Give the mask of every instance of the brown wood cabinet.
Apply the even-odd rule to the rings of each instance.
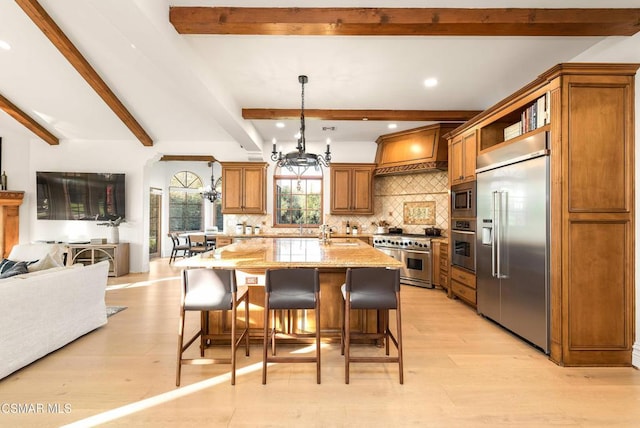
[[[477,135],[475,130],[463,134],[457,135],[449,141],[449,179],[451,184],[455,184],[475,180]]]
[[[485,153],[538,132],[549,132],[550,169],[550,358],[559,364],[570,366],[630,366],[632,359],[632,348],[635,337],[634,272],[635,259],[634,242],[634,78],[640,64],[569,63],[556,65],[519,91],[484,112],[452,133],[451,143],[472,132],[478,133],[480,153]],[[522,112],[542,97],[547,97],[550,105],[549,123],[513,139],[504,141],[504,129],[520,120]],[[461,288],[452,268],[451,286],[454,293]]]
[[[23,201],[24,195],[24,191],[0,191],[0,248],[3,258],[7,258],[14,245],[18,244],[19,240],[19,208]]]
[[[261,162],[222,162],[222,210],[223,214],[262,214],[266,213],[266,181],[267,163]]]
[[[476,305],[476,278],[475,274],[455,266],[451,266],[450,283],[452,294],[458,297],[475,308]]]
[[[216,237],[216,248],[220,248],[225,246],[228,245],[232,244],[233,240],[233,238],[224,236],[220,236]]]
[[[330,167],[331,192],[330,199],[330,210],[331,214],[344,215],[354,214],[355,215],[362,215],[373,214],[373,176],[376,164],[350,163],[332,163]]]
[[[441,242],[439,248],[439,279],[438,281],[441,288],[447,290],[448,295],[451,295],[451,290],[449,284],[449,266],[448,243],[444,242]]]

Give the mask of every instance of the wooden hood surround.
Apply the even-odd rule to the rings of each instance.
[[[443,137],[462,123],[447,123],[445,124],[436,124],[380,136],[376,141],[378,145],[375,159],[376,167],[375,176],[392,175],[440,170],[446,171],[448,167],[448,152],[447,139]]]
[[[19,206],[23,203],[24,191],[0,191],[0,250],[3,257],[6,258],[14,245],[18,243],[19,239]]]

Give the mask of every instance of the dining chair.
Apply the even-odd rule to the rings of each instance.
[[[181,251],[183,257],[187,256],[189,251],[189,244],[187,243],[181,244],[178,234],[174,232],[168,234],[171,239],[173,247],[172,246],[172,251],[170,257],[169,263],[172,263],[176,258],[179,252]]]
[[[308,268],[293,268],[291,269],[267,269],[265,277],[264,331],[263,344],[263,357],[262,384],[266,384],[267,372],[267,364],[272,362],[291,363],[316,363],[316,383],[321,384],[320,321],[320,300],[319,273],[318,269]],[[278,333],[276,329],[275,312],[272,317],[273,325],[270,329],[270,314],[276,310],[305,310],[313,308],[315,315],[315,356],[310,357],[290,356],[276,356],[276,337]],[[271,356],[267,351],[270,338],[271,342]]]
[[[399,382],[403,385],[403,359],[400,290],[400,269],[375,268],[348,268],[346,274],[346,283],[341,287],[344,300],[344,315],[342,329],[341,349],[345,359],[345,383],[349,385],[350,363],[399,363]],[[355,309],[362,310],[377,310],[382,329],[381,333],[359,333],[359,337],[378,338],[384,340],[385,356],[352,356],[351,351],[351,338],[356,334],[350,332],[351,311]],[[389,310],[395,310],[396,318],[396,335],[389,330]],[[394,344],[397,351],[396,355],[390,355],[390,341]]]
[[[237,287],[235,270],[229,269],[223,269],[219,270],[203,268],[182,270],[182,290],[180,306],[180,317],[178,333],[178,345],[176,375],[176,386],[180,385],[182,364],[231,364],[231,385],[235,385],[236,365],[236,351],[243,339],[245,340],[245,354],[249,357],[249,296],[248,287]],[[231,350],[230,358],[204,358],[205,349],[218,335],[210,333],[208,328],[209,316],[209,311],[228,311],[231,310],[231,332],[230,336]],[[200,311],[200,329],[184,344],[185,311]],[[184,352],[200,337],[200,358],[184,358]],[[237,329],[237,307],[244,302],[244,327],[239,333]]]
[[[206,240],[206,236],[203,234],[188,234],[189,251],[189,255],[199,254],[204,252],[209,251]]]

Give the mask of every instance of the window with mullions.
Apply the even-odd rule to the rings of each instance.
[[[175,174],[170,181],[169,194],[169,229],[171,232],[178,231],[198,231],[203,230],[203,200],[200,194],[200,189],[203,188],[201,179],[195,174],[189,171],[182,171]]]
[[[285,227],[316,226],[322,224],[322,172],[310,169],[300,175],[283,168],[274,174],[274,196],[275,226]]]

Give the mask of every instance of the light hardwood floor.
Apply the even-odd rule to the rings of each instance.
[[[123,305],[129,308],[109,318],[108,324],[0,381],[0,426],[24,427],[91,426],[194,426],[237,427],[280,426],[337,427],[402,427],[406,426],[449,427],[543,427],[556,425],[566,427],[640,426],[640,372],[633,368],[564,368],[554,365],[543,354],[478,315],[460,301],[447,299],[444,292],[407,286],[402,288],[405,355],[405,385],[398,384],[397,365],[352,365],[350,386],[345,384],[339,344],[326,345],[322,351],[322,385],[316,385],[314,364],[281,364],[270,367],[267,385],[261,385],[261,347],[252,345],[250,358],[238,351],[238,375],[235,387],[229,385],[228,365],[183,366],[182,388],[174,387],[179,292],[179,270],[169,267],[166,258],[151,263],[151,272],[110,279],[106,299],[108,305]],[[25,406],[34,413],[26,413],[16,407]],[[189,325],[195,328],[196,318],[190,318]],[[56,404],[61,412],[52,412]]]

